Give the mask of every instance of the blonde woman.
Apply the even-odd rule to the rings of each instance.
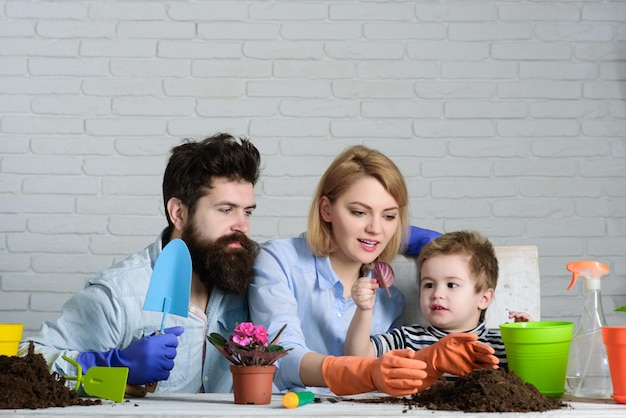
[[[415,393],[426,377],[426,364],[411,350],[391,351],[381,358],[342,357],[346,335],[356,308],[351,292],[354,283],[363,275],[362,266],[377,261],[391,262],[403,247],[412,246],[414,252],[416,242],[428,242],[440,233],[409,226],[408,194],[405,181],[399,169],[388,157],[376,150],[358,145],[346,149],[331,164],[321,178],[310,208],[307,233],[301,237],[273,240],[264,244],[255,262],[255,277],[250,289],[249,298],[252,321],[266,325],[271,336],[287,323],[280,344],[293,350],[278,362],[274,382],[279,390],[296,390],[311,387],[328,387],[337,394],[357,393],[380,390],[393,395],[403,395]],[[404,299],[399,290],[391,286],[391,297],[380,295],[373,309],[372,334],[381,333],[400,325]],[[484,361],[498,361],[491,357]]]

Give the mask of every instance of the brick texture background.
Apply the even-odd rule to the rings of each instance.
[[[603,301],[609,324],[626,324],[626,317],[612,313],[613,308],[626,303],[626,7],[625,1],[328,1],[80,1],[0,0],[0,322],[25,322],[27,333],[58,314],[62,305],[93,273],[151,243],[165,224],[160,193],[161,176],[170,148],[186,137],[200,138],[221,131],[251,138],[263,153],[264,169],[257,188],[258,208],[253,217],[252,236],[259,241],[294,235],[304,230],[310,198],[319,177],[335,155],[348,145],[360,143],[382,150],[401,167],[410,188],[413,224],[440,230],[476,229],[490,237],[495,245],[535,244],[539,245],[543,319],[577,320],[581,311],[582,285],[568,292],[567,261],[593,259],[607,263],[613,272],[603,283]]]

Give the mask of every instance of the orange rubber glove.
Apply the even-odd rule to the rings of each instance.
[[[415,359],[417,352],[407,349],[405,350],[392,350],[377,358],[370,358],[354,356],[345,356],[339,357],[329,356],[325,358],[322,364],[322,372],[324,380],[329,388],[337,395],[348,395],[368,392],[378,390],[393,396],[401,396],[413,394],[423,385],[422,380],[428,376],[424,369],[428,366],[422,361]]]
[[[471,333],[457,333],[447,335],[431,346],[418,350],[416,354],[415,358],[424,361],[427,365],[426,370],[428,377],[423,380],[421,390],[425,389],[434,383],[442,374],[447,373],[458,376],[466,375],[475,369],[488,368],[497,368],[499,362],[498,358],[494,356],[495,350],[490,346],[478,341],[478,335]]]

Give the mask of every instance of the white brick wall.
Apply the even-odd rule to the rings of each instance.
[[[626,318],[612,313],[614,306],[626,304],[626,1],[412,1],[374,2],[365,0],[335,1],[92,1],[0,0],[0,322],[25,322],[27,333],[58,314],[65,299],[81,288],[88,276],[150,243],[165,224],[160,194],[161,176],[170,148],[186,137],[201,137],[223,131],[251,137],[263,154],[264,170],[251,232],[258,241],[298,234],[304,229],[310,197],[321,173],[340,150],[358,142],[384,151],[398,163],[409,181],[413,223],[440,230],[479,229],[499,245],[535,243],[539,245],[543,319],[577,320],[580,310],[581,286],[568,293],[567,261],[590,258],[606,262],[613,271],[603,284],[605,310],[610,323],[626,323]]]

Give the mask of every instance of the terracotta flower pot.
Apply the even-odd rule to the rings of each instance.
[[[602,332],[603,340],[607,353],[613,389],[613,399],[620,404],[626,404],[626,326],[602,326]]]
[[[273,377],[276,366],[241,366],[231,365],[230,367],[233,379],[234,395],[234,400],[235,404],[257,404],[255,405],[269,404],[271,400]]]

